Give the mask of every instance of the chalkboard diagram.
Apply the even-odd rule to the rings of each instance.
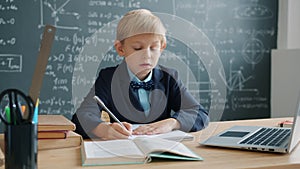
[[[253,78],[252,75],[251,75],[247,77],[244,76],[243,71],[244,68],[241,66],[239,69],[235,70],[231,67],[234,65],[234,58],[230,59],[230,62],[228,80],[227,78],[222,76],[223,79],[225,84],[226,84],[228,92],[230,93],[234,91],[238,91],[240,92],[247,91],[251,91],[256,92],[259,90],[255,89],[246,89],[245,87],[245,83],[252,78]]]
[[[22,55],[12,54],[0,54],[0,72],[22,72]]]
[[[80,14],[77,12],[69,11],[65,8],[70,2],[71,4],[70,0],[56,1],[40,0],[40,21],[39,28],[44,27],[45,23],[50,24],[56,27],[56,28],[68,30],[79,30],[80,32],[80,27],[74,26],[72,26],[72,23],[74,23],[74,20],[78,20],[80,18]],[[45,15],[45,13],[51,14],[49,15]]]
[[[242,6],[235,9],[235,18],[242,20],[262,20],[269,19],[273,18],[274,15],[272,11],[267,7],[263,5],[258,4],[253,1],[255,3],[247,5],[242,5]],[[244,43],[242,51],[243,55],[244,58],[247,63],[252,65],[252,68],[262,60],[264,56],[264,52],[266,52],[266,50],[263,43],[259,38],[255,38],[255,34],[254,34],[247,40]]]
[[[115,52],[113,46],[117,21],[129,10],[146,7],[161,17],[168,31],[167,38],[167,47],[160,59],[161,64],[176,68],[186,87],[210,113],[211,121],[270,117],[270,50],[276,48],[278,1],[252,0],[248,1],[240,0],[184,0],[166,0],[162,1],[152,0],[98,0],[32,0],[26,1],[18,0],[0,1],[0,74],[1,78],[0,89],[15,87],[25,91],[29,89],[35,61],[39,48],[41,35],[45,24],[51,24],[57,28],[54,42],[47,66],[40,98],[40,114],[62,114],[70,118],[95,81],[99,69],[119,64],[122,60]],[[19,83],[21,78],[24,83]]]
[[[260,62],[263,58],[265,50],[263,43],[258,39],[254,38],[251,38],[245,42],[243,46],[242,53],[243,51],[243,56],[245,60],[248,64],[251,64],[253,69],[254,69],[254,66]]]
[[[0,37],[0,45],[4,46],[9,45],[14,45],[16,43],[16,39],[17,38],[13,37],[9,39],[1,39]],[[2,24],[7,24],[7,22],[3,22],[3,21],[0,20],[0,24],[2,22]]]
[[[259,19],[272,19],[273,17],[274,16],[272,11],[267,7],[263,5],[261,5],[257,3],[259,1],[251,1],[255,3],[247,5],[243,5],[235,9],[235,18],[240,19],[261,20]]]

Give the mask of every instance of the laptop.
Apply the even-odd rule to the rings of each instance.
[[[300,139],[300,94],[297,101],[297,106],[295,111],[294,120],[292,128],[274,127],[250,126],[234,126],[214,136],[213,136],[202,142],[199,144],[210,146],[233,148],[243,149],[257,151],[275,152],[282,153],[290,153],[297,145]]]

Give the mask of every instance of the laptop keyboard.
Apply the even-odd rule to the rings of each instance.
[[[274,146],[279,146],[290,136],[291,132],[291,130],[286,128],[262,128],[256,132],[252,135],[244,140],[242,140],[239,144],[255,145]]]

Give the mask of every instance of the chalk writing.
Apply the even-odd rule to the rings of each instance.
[[[139,8],[147,8],[158,14],[164,14],[171,16],[166,20],[162,18],[167,29],[167,46],[158,63],[178,69],[179,75],[186,87],[197,100],[208,110],[220,113],[210,114],[212,120],[268,117],[270,113],[270,79],[268,79],[270,70],[270,50],[276,47],[277,37],[277,21],[278,3],[273,1],[253,0],[249,1],[237,0],[187,0],[183,1],[175,0],[89,0],[85,1],[79,0],[2,0],[0,4],[0,70],[1,80],[7,83],[0,83],[0,91],[13,85],[25,90],[28,90],[30,84],[21,84],[15,80],[8,78],[13,75],[21,79],[25,78],[30,80],[33,72],[38,54],[43,29],[46,24],[51,24],[57,28],[43,83],[43,89],[40,95],[40,114],[62,114],[70,118],[82,101],[97,77],[97,72],[102,68],[120,63],[124,58],[117,56],[114,45],[117,22],[128,10]],[[182,25],[172,25],[176,19],[186,25],[187,29],[180,29]],[[226,90],[226,98],[222,97],[222,92],[219,86],[223,86]],[[222,68],[217,64],[222,62]],[[184,38],[180,37],[183,32]],[[219,62],[214,58],[218,58]]]

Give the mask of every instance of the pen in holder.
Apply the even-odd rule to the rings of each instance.
[[[10,125],[6,125],[5,128],[5,168],[8,169],[36,169],[37,167],[37,124],[31,123],[26,123],[28,124]]]
[[[37,100],[37,106],[34,106],[34,103],[30,97],[25,95],[24,93],[16,89],[8,89],[0,93],[0,110],[0,115],[1,121],[5,124],[4,128],[5,162],[5,169],[37,169],[37,122],[38,104]]]

